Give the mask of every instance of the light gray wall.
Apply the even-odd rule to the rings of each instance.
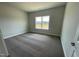
[[[66,9],[65,13],[63,26],[61,40],[62,44],[65,55],[66,56],[72,56],[73,51],[73,47],[71,46],[71,42],[72,42],[76,41],[74,39],[76,33],[77,27],[79,23],[79,3],[75,2],[76,3],[71,2],[73,3],[68,3]]]
[[[15,36],[20,34],[25,33],[28,31],[28,20],[27,13],[16,8],[12,7],[7,4],[1,4],[0,2],[0,28],[2,32],[3,36],[4,39],[10,37]]]
[[[30,28],[29,26],[29,32],[34,32],[47,34],[56,35],[58,36],[61,35],[61,31],[63,20],[64,13],[65,7],[66,6],[60,6],[62,7],[57,7],[45,10],[35,12],[29,13],[29,24]],[[50,16],[50,19],[49,30],[43,30],[35,29],[35,24],[34,26],[35,21],[34,21],[36,16],[45,16],[48,15]]]

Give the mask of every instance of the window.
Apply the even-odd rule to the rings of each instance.
[[[41,17],[36,17],[35,20],[36,18],[35,25],[36,29],[41,29]]]
[[[47,29],[48,31],[49,27],[49,16],[41,16],[39,17],[35,17],[35,28],[38,29]]]

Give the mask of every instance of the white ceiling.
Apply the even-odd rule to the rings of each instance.
[[[56,7],[61,6],[67,4],[64,2],[9,2],[11,3],[7,3],[10,4],[12,6],[13,6],[22,10],[29,12],[37,11],[46,9]]]

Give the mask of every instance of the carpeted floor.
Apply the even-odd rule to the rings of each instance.
[[[8,50],[10,57],[64,57],[63,51],[62,47],[61,42],[59,39],[59,38],[52,36],[45,35],[32,33],[27,33],[29,34],[24,34],[20,35],[10,38],[9,38],[5,40]]]

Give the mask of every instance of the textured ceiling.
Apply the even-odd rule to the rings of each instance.
[[[22,10],[29,12],[37,11],[46,9],[56,7],[66,5],[66,3],[64,2],[9,2],[11,3],[7,3],[10,4],[12,6],[13,6]]]

